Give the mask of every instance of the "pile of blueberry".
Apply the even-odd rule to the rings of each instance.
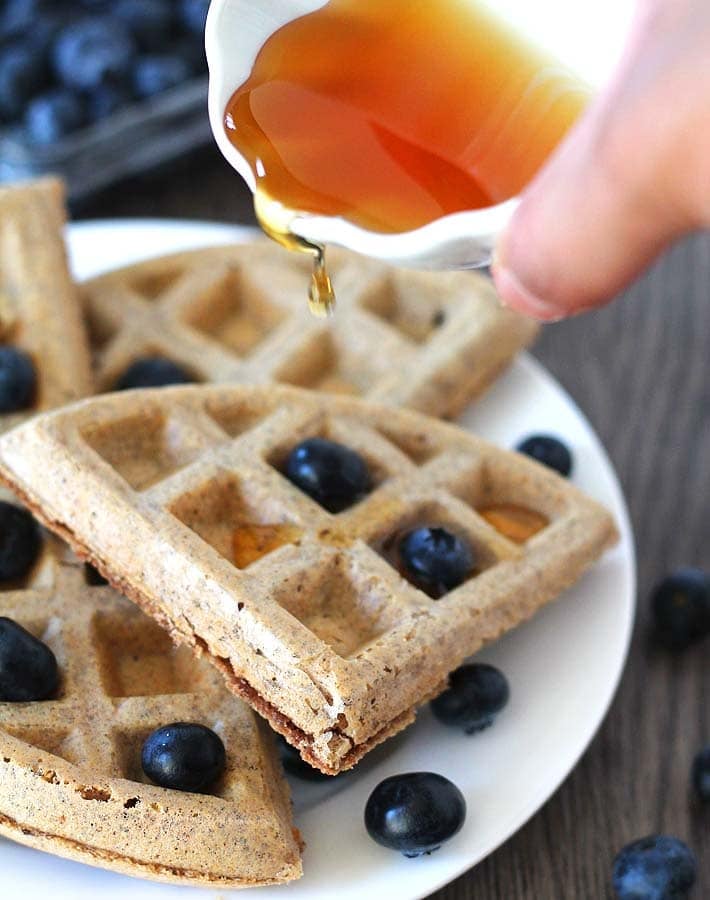
[[[209,0],[5,0],[0,6],[0,123],[29,144],[40,146],[50,145],[85,126],[107,118],[128,105],[150,98],[207,72],[203,46]]]

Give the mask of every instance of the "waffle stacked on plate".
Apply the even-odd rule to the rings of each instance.
[[[353,765],[366,751],[412,721],[417,706],[441,690],[448,672],[470,653],[524,620],[578,578],[616,537],[610,515],[557,475],[526,459],[400,406],[443,416],[455,415],[534,336],[534,326],[500,309],[487,282],[471,273],[436,275],[397,272],[340,252],[331,256],[341,302],[334,321],[310,320],[304,300],[305,266],[277,249],[261,243],[178,255],[134,266],[89,282],[82,291],[99,392],[113,388],[132,364],[145,357],[165,357],[202,385],[98,396],[31,419],[0,439],[0,473],[39,518],[153,618],[153,622],[109,588],[89,584],[87,571],[59,540],[46,538],[42,560],[24,582],[0,597],[0,613],[16,620],[53,647],[63,676],[58,694],[48,701],[0,705],[0,831],[35,846],[121,871],[169,880],[235,886],[286,881],[300,874],[299,841],[291,827],[288,795],[264,725],[215,679],[215,668],[191,663],[190,649],[220,670],[228,688],[250,704],[322,771],[333,774]],[[166,790],[149,783],[139,767],[139,745],[152,728],[179,719],[203,723],[222,735],[227,750],[228,769],[211,795]],[[285,458],[297,442],[315,436],[339,442],[360,454],[373,477],[369,494],[338,514],[329,513],[283,476]],[[396,543],[402,531],[426,522],[447,526],[469,542],[476,564],[462,585],[435,599],[403,577]],[[87,393],[85,352],[40,323],[16,333],[34,355],[68,354],[57,381],[65,390],[39,410]],[[37,234],[26,248],[41,259],[56,258],[61,215],[51,236]],[[71,315],[54,317],[82,340],[75,307]],[[33,283],[25,281],[12,297],[34,296]],[[74,297],[65,269],[59,283]],[[20,321],[11,304],[4,322]]]

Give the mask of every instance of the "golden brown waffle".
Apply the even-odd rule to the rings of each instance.
[[[438,690],[449,672],[474,651],[521,622],[575,581],[617,536],[610,514],[559,476],[525,457],[498,449],[464,431],[411,412],[288,388],[199,386],[132,392],[96,398],[40,418],[0,439],[0,473],[53,530],[64,536],[81,556],[88,557],[117,587],[168,628],[174,639],[207,654],[235,692],[247,699],[315,765],[331,774],[351,766],[371,747],[413,720],[415,707]],[[363,454],[377,488],[349,510],[332,516],[286,480],[279,471],[291,447],[313,435],[332,438]],[[479,573],[436,602],[407,582],[388,560],[388,540],[417,523],[442,524],[467,537],[477,554]],[[539,514],[546,527],[520,545],[490,525],[511,505]],[[266,555],[248,564],[260,544]]]
[[[163,881],[234,887],[285,882],[301,875],[299,844],[290,824],[290,802],[269,731],[246,705],[228,693],[212,668],[196,662],[187,649],[173,650],[168,635],[134,606],[107,587],[93,587],[86,583],[84,568],[52,538],[33,579],[23,589],[0,593],[0,615],[12,618],[46,642],[55,653],[63,676],[58,699],[31,703],[0,702],[0,834],[42,850],[115,871]],[[175,721],[199,722],[219,732],[227,751],[227,767],[212,796],[168,790],[147,783],[140,766],[141,743],[153,729]]]
[[[59,699],[35,703],[0,703],[0,834],[31,846],[112,870],[163,880],[225,886],[246,886],[287,881],[300,875],[299,847],[291,831],[288,791],[273,756],[272,741],[249,708],[230,695],[212,671],[195,663],[187,650],[173,651],[168,635],[109,587],[89,586],[83,565],[57,539],[46,537],[39,561],[23,581],[0,585],[0,615],[14,619],[53,647],[64,675]],[[0,190],[0,341],[22,347],[34,360],[38,381],[37,399],[31,410],[0,416],[0,432],[33,415],[92,392],[89,357],[77,292],[68,273],[63,237],[63,191],[60,182],[49,179]],[[220,732],[228,749],[228,768],[215,796],[183,794],[142,783],[139,757],[141,741],[154,727],[181,719],[202,722]]]
[[[77,290],[68,270],[63,231],[65,221],[64,194],[62,184],[53,178],[0,189],[0,343],[15,345],[28,353],[34,362],[38,384],[36,400],[31,413],[54,408],[93,392],[88,351]],[[6,430],[28,416],[24,413],[0,415],[0,430]]]
[[[311,261],[264,241],[249,245],[198,250],[141,263],[92,280],[83,287],[84,300],[95,348],[99,390],[109,390],[132,361],[144,355],[163,355],[186,367],[198,381],[256,384],[274,382],[366,397],[383,403],[406,406],[437,416],[454,416],[487,387],[522,347],[533,341],[538,326],[500,306],[489,280],[473,272],[427,273],[398,270],[339,250],[329,250],[328,262],[338,291],[338,309],[330,320],[317,320],[309,313],[306,298]]]

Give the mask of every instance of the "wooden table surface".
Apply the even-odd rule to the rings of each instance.
[[[699,235],[680,244],[622,298],[605,310],[546,328],[534,352],[579,403],[606,445],[626,493],[637,541],[639,578],[638,620],[628,665],[618,694],[603,727],[575,771],[540,812],[500,850],[434,896],[438,900],[594,900],[611,897],[610,872],[614,854],[626,841],[655,832],[675,834],[688,842],[699,856],[700,876],[693,898],[710,898],[710,809],[701,810],[691,802],[688,788],[690,764],[696,751],[710,740],[710,641],[706,640],[680,656],[655,651],[648,641],[648,595],[654,583],[675,565],[710,567],[710,238]],[[210,148],[162,174],[119,186],[77,211],[77,218],[157,216],[252,222],[248,195],[214,150]]]

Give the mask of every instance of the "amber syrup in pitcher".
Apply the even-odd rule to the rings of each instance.
[[[262,46],[248,80],[234,92],[224,115],[229,139],[250,164],[256,179],[255,210],[265,232],[290,248],[312,253],[317,260],[311,297],[317,310],[333,301],[332,289],[323,264],[323,250],[290,233],[289,221],[297,214],[335,215],[374,232],[395,233],[413,230],[447,214],[494,205],[517,195],[536,173],[584,109],[591,93],[579,78],[522,37],[480,0],[331,0],[326,5],[281,27]]]

